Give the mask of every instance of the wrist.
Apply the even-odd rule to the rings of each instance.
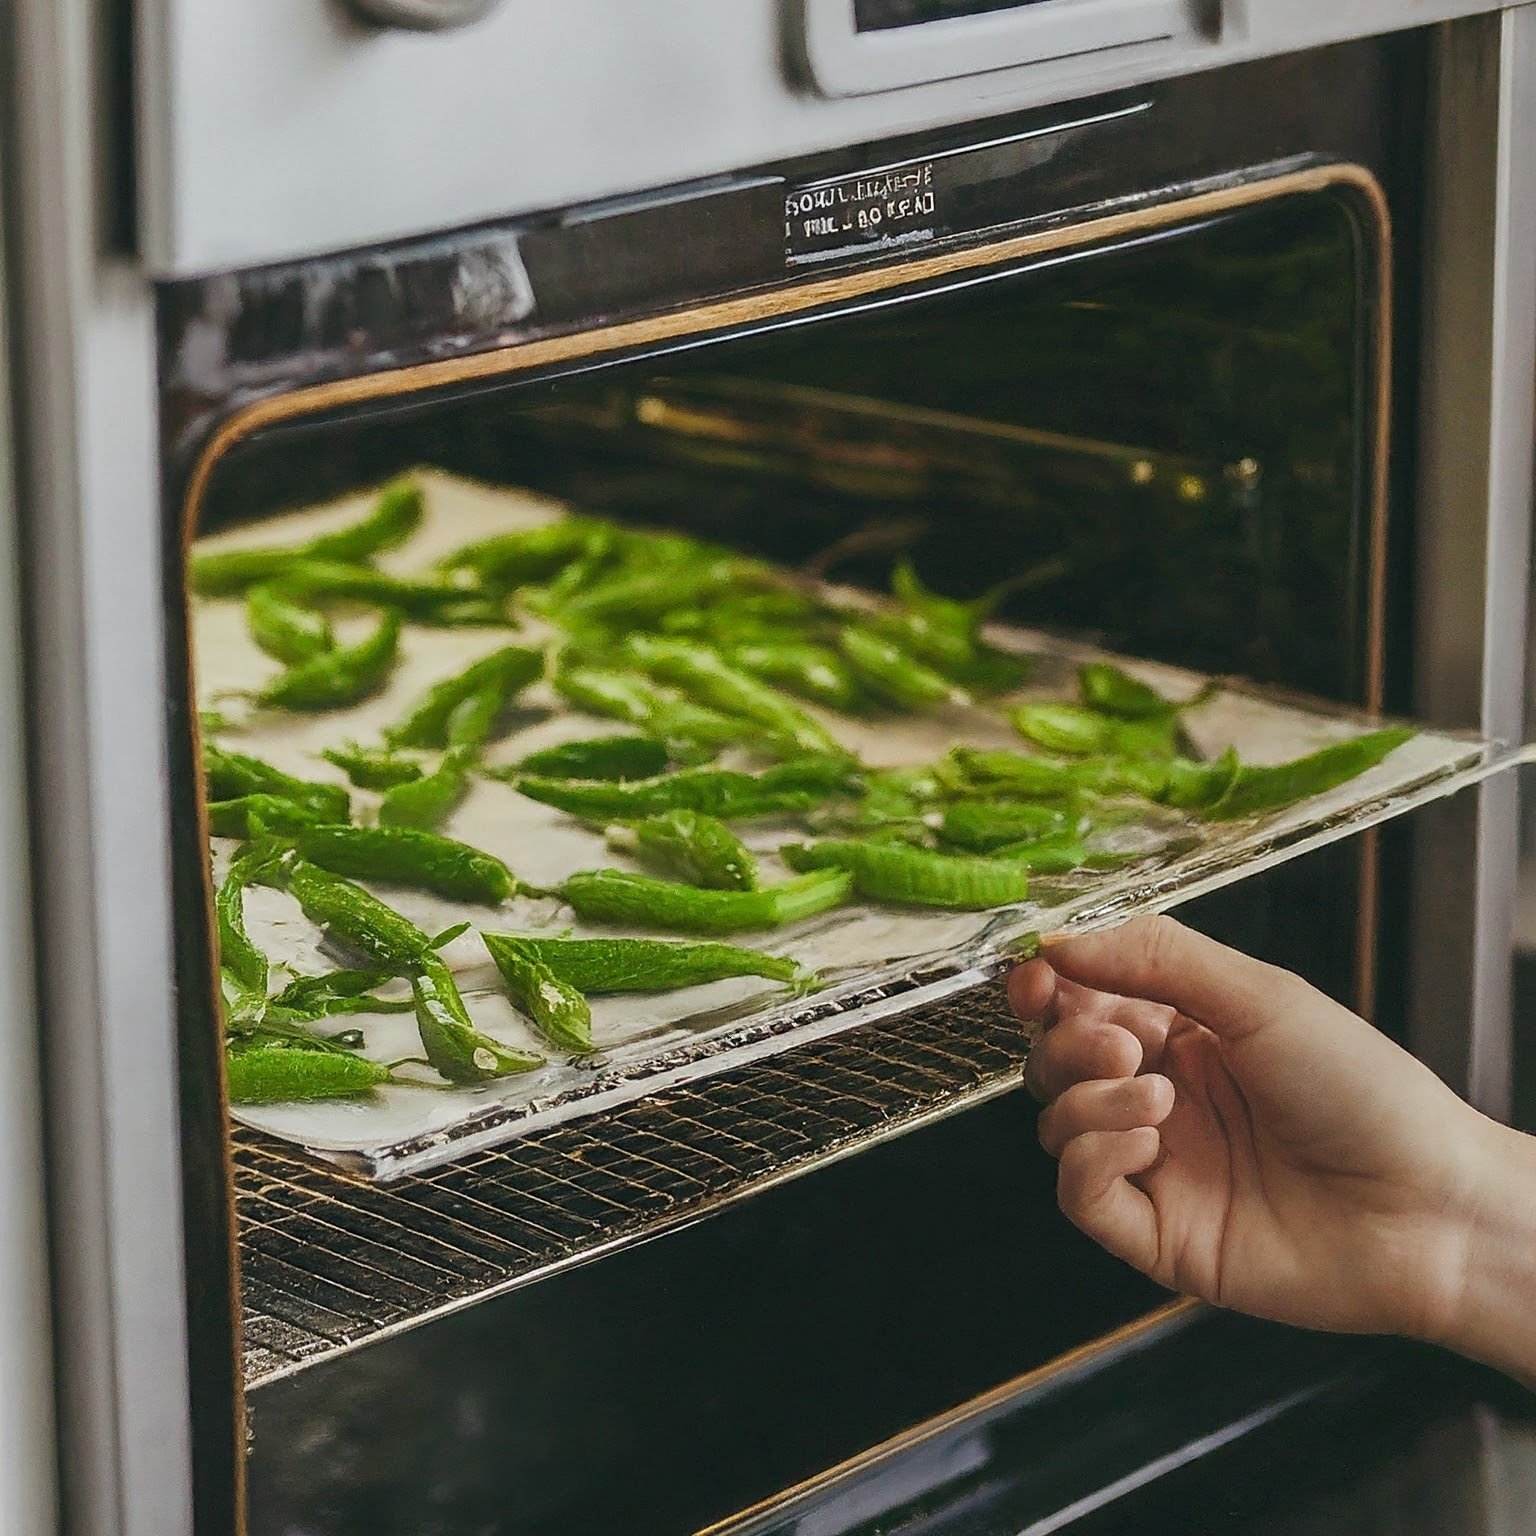
[[[1444,1311],[1425,1335],[1432,1342],[1536,1384],[1536,1140],[1480,1115],[1476,1117],[1466,1198],[1458,1210],[1447,1212],[1456,1259],[1456,1280],[1447,1290]]]

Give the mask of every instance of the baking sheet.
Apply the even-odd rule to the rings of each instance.
[[[1376,768],[1334,791],[1263,818],[1175,830],[1128,826],[1117,830],[1121,849],[1147,855],[1120,870],[1038,880],[1029,902],[1002,912],[958,914],[852,906],[784,930],[733,941],[793,957],[822,973],[826,987],[804,998],[757,979],[736,979],[662,995],[593,998],[595,1055],[486,1085],[442,1089],[390,1084],[366,1102],[234,1107],[235,1119],[377,1178],[394,1177],[937,998],[996,973],[1021,934],[1100,926],[1139,911],[1164,909],[1472,783],[1520,755],[1474,738],[1423,731]],[[346,738],[371,743],[430,684],[508,641],[506,631],[405,629],[399,664],[385,691],[352,709],[310,716],[247,711],[220,696],[259,687],[278,669],[249,639],[240,600],[198,600],[194,613],[194,654],[200,700],[235,722],[219,741],[307,778],[347,782],[319,753]],[[1018,748],[996,704],[1069,692],[1077,666],[1096,653],[1027,631],[993,627],[992,642],[1036,657],[1028,687],[988,708],[949,707],[928,716],[859,720],[813,711],[873,768],[934,762],[954,745]],[[630,864],[570,817],[481,778],[442,831],[502,857],[526,882],[552,887],[577,870]],[[1235,743],[1245,763],[1285,762],[1378,724],[1321,706],[1234,687],[1188,717],[1189,734],[1211,754]],[[402,572],[418,569],[469,540],[561,516],[561,505],[534,494],[480,486],[434,471],[420,472],[429,512],[418,535],[379,563]],[[626,930],[580,924],[557,900],[517,897],[496,911],[375,883],[369,887],[430,933],[464,920],[493,930],[612,935]],[[247,927],[273,962],[303,976],[335,968],[320,934],[286,893],[258,887],[247,892]],[[515,1047],[550,1051],[507,1000],[477,934],[471,930],[444,949],[478,1026]],[[528,690],[510,731],[486,753],[490,763],[511,762],[540,747],[618,729],[574,713],[544,686]],[[202,541],[199,550],[302,540],[366,513],[373,499],[366,494]],[[349,1016],[367,1035],[366,1055],[385,1062],[420,1052],[411,1014]],[[754,822],[740,829],[770,878],[787,873],[772,850],[805,834],[802,825]],[[1204,679],[1177,669],[1115,658],[1172,697],[1193,693]],[[336,625],[344,640],[374,623],[365,613]],[[212,853],[216,879],[235,845],[215,838]],[[378,798],[353,790],[361,820]],[[518,638],[537,639],[541,630],[529,623]]]

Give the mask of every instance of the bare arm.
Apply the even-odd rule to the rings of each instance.
[[[1010,995],[1022,1018],[1046,1026],[1029,1062],[1028,1083],[1042,1101],[1040,1140],[1060,1160],[1059,1199],[1067,1216],[1106,1248],[1171,1288],[1260,1316],[1326,1330],[1395,1333],[1430,1339],[1536,1383],[1536,1142],[1478,1115],[1404,1050],[1295,976],[1242,956],[1163,917],[1056,945],[1010,978]]]

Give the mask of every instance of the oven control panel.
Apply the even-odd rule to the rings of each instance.
[[[859,95],[1039,63],[1135,48],[1220,39],[1224,0],[850,0],[803,0],[804,60],[812,83],[826,96]]]

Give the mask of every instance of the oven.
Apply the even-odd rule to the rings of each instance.
[[[741,1003],[638,1030],[633,999],[594,1014],[608,1052],[516,1093],[460,1104],[419,1092],[394,1119],[229,1105],[205,763],[210,746],[262,752],[321,779],[320,734],[262,737],[239,600],[196,588],[209,552],[312,539],[356,522],[390,483],[421,493],[427,554],[387,556],[390,573],[568,509],[671,560],[685,540],[865,609],[901,570],[1067,658],[1108,651],[1165,678],[1234,677],[1277,718],[1412,719],[1436,730],[1444,761],[1228,850],[1041,889],[1046,924],[1163,907],[1348,999],[1493,1113],[1508,1113],[1517,799],[1509,772],[1522,732],[1536,308],[1529,151],[1536,28],[1524,8],[1289,5],[1000,0],[609,7],[604,23],[534,5],[382,0],[333,9],[284,0],[235,18],[176,3],[119,8],[95,31],[75,5],[17,7],[6,233],[17,633],[3,673],[26,734],[6,763],[14,891],[1,928],[17,980],[7,1339],[36,1403],[13,1434],[57,1442],[65,1528],[96,1532],[765,1532],[1065,1528],[1210,1451],[1413,1368],[1375,1346],[1255,1325],[1167,1296],[1081,1239],[1060,1217],[1022,1083],[1029,1043],[996,982],[1018,934],[926,937],[842,977],[835,933],[816,957],[835,983],[757,1014]],[[664,602],[620,630],[718,640],[736,590]],[[400,670],[419,682],[486,648],[473,631],[410,622]],[[864,727],[871,753],[905,726],[884,715]]]

